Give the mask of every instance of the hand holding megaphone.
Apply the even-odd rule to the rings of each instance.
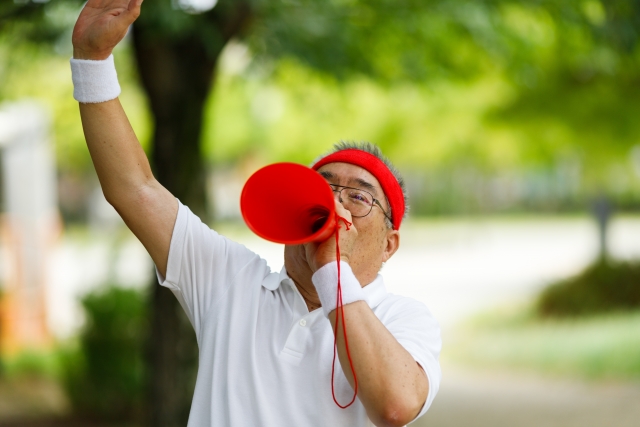
[[[334,230],[339,227],[338,235],[338,239],[330,238],[320,242],[316,241],[305,244],[305,251],[306,259],[312,271],[314,272],[324,265],[336,260],[339,255],[341,260],[350,263],[351,255],[358,231],[353,225],[351,213],[343,207],[341,203],[334,200],[336,222],[334,226]]]

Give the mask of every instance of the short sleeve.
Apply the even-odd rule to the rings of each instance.
[[[223,237],[203,223],[190,209],[178,201],[179,208],[171,239],[165,278],[155,268],[160,285],[169,288],[174,294],[185,311],[199,337],[203,319],[211,307],[224,297],[238,273],[253,262],[259,263],[264,268],[268,268],[257,255],[242,245]]]
[[[442,343],[439,324],[424,304],[410,298],[396,296],[390,294],[381,305],[391,304],[385,311],[382,321],[390,332],[424,370],[428,378],[429,384],[429,392],[424,405],[416,419],[424,415],[431,405],[439,389],[441,374],[439,359]]]

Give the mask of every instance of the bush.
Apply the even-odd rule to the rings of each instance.
[[[640,263],[615,262],[601,261],[591,266],[577,277],[552,285],[545,289],[538,298],[537,305],[537,312],[544,316],[580,316],[607,312],[640,309]]]
[[[81,333],[76,349],[68,352],[65,358],[65,387],[75,412],[80,415],[96,419],[115,421],[131,420],[137,418],[142,410],[145,369],[144,360],[144,339],[146,331],[146,305],[143,292],[115,287],[109,287],[99,292],[88,295],[82,301],[86,316],[86,324]]]

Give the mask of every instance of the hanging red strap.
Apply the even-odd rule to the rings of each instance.
[[[344,409],[353,404],[356,398],[358,389],[358,384],[355,371],[350,353],[347,336],[346,325],[344,319],[344,312],[342,300],[342,294],[340,274],[340,260],[339,235],[339,230],[341,227],[340,221],[344,222],[347,231],[352,224],[344,218],[336,214],[337,218],[336,223],[335,240],[336,238],[336,254],[338,273],[337,293],[336,302],[336,317],[334,333],[334,349],[332,367],[332,374],[331,378],[332,394],[333,399],[337,406]],[[343,406],[336,400],[334,383],[335,365],[337,349],[338,328],[342,317],[342,327],[346,350],[350,368],[354,379],[354,392],[353,397],[349,403]]]

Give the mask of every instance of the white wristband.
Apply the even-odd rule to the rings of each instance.
[[[338,279],[337,262],[334,261],[323,266],[314,273],[312,277],[312,281],[318,294],[325,316],[329,317],[329,313],[337,308],[337,291]],[[363,290],[361,286],[348,263],[340,261],[341,274],[342,304],[344,305],[365,299]]]
[[[118,81],[114,61],[113,55],[110,55],[106,60],[85,60],[72,58],[70,61],[74,88],[73,98],[82,103],[96,103],[105,102],[117,98],[121,91]]]

